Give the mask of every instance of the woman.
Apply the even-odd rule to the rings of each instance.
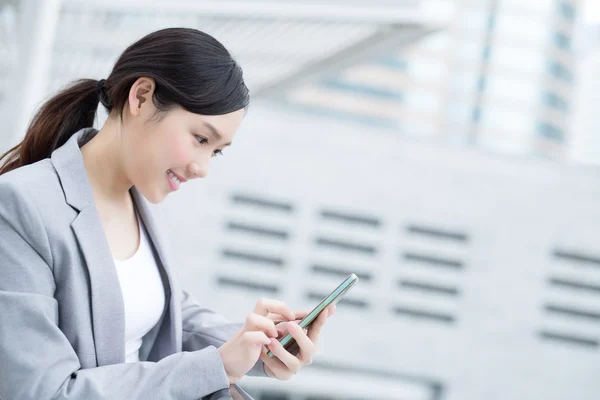
[[[191,179],[206,177],[211,159],[230,145],[247,109],[249,97],[240,68],[225,48],[212,37],[197,30],[180,28],[163,30],[147,35],[124,51],[106,80],[79,80],[42,105],[30,125],[23,142],[2,156],[4,164],[0,169],[0,399],[198,399],[233,384],[246,374],[286,379],[311,362],[321,328],[334,308],[323,313],[307,333],[292,321],[302,318],[307,312],[293,312],[282,302],[261,298],[243,324],[230,323],[210,310],[203,309],[177,283],[173,259],[156,221],[153,206]],[[289,331],[299,344],[298,354],[289,354],[275,338]],[[99,101],[109,111],[109,118],[99,132],[92,127]],[[267,349],[272,349],[277,358],[266,357]]]

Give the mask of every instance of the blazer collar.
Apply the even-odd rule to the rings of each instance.
[[[86,143],[94,137],[98,131],[93,128],[84,128],[77,132],[62,146],[54,151],[51,156],[52,163],[58,175],[65,194],[66,202],[80,212],[87,207],[95,205],[91,188],[84,165],[80,146]]]

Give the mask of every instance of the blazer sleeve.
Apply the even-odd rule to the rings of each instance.
[[[183,351],[196,351],[211,346],[218,348],[226,341],[233,336],[235,332],[242,328],[243,324],[239,323],[230,322],[222,316],[208,309],[200,307],[198,303],[192,295],[183,289],[183,293],[182,297]],[[257,363],[246,375],[253,376],[268,377],[264,369],[264,363],[259,358]]]
[[[53,272],[52,256],[48,239],[40,216],[35,205],[14,183],[0,180],[0,398],[15,400],[57,400],[80,399],[90,400],[113,399],[198,399],[229,386],[222,362],[215,346],[210,346],[197,351],[176,353],[156,362],[123,363],[86,369],[82,369],[75,351],[58,326],[58,305],[53,296],[56,287]]]

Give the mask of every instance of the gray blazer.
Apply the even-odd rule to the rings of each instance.
[[[240,323],[231,323],[212,311],[201,308],[193,298],[179,286],[174,268],[174,260],[155,218],[154,207],[132,187],[134,201],[151,239],[165,290],[166,305],[160,321],[144,338],[138,363],[125,363],[125,326],[122,294],[109,246],[96,209],[79,147],[98,132],[92,127],[78,132],[49,158],[0,176],[0,399],[13,400],[36,399],[198,399],[229,386],[217,348],[242,327]],[[248,375],[266,376],[263,363],[259,360]]]

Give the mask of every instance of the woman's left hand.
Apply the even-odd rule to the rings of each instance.
[[[282,317],[275,314],[266,316],[276,322],[276,327],[280,336],[276,339],[272,339],[270,344],[265,349],[264,346],[260,357],[264,364],[267,375],[280,380],[288,380],[305,366],[312,364],[312,356],[316,351],[321,330],[328,318],[334,314],[336,310],[336,305],[331,305],[325,309],[309,327],[306,333],[297,323],[311,311],[301,311],[295,313],[295,321],[285,321]],[[289,352],[279,343],[279,339],[289,332],[296,342],[299,349],[296,355]],[[275,357],[269,358],[267,355],[268,350],[272,351]]]

